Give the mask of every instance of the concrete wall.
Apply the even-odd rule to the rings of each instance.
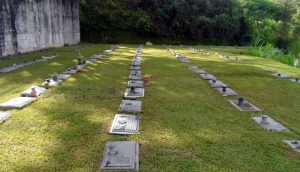
[[[33,51],[43,49],[45,48],[58,47],[68,44],[76,44],[80,42],[79,10],[79,0],[0,0],[0,56],[3,56]]]

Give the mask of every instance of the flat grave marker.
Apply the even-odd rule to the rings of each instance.
[[[282,140],[286,143],[295,150],[295,151],[300,152],[300,140]]]
[[[69,78],[70,77],[72,76],[68,74],[60,74],[58,75],[57,76],[58,80],[65,80]]]
[[[6,110],[15,109],[20,109],[26,106],[36,100],[36,98],[30,97],[18,97],[14,98],[6,102],[0,104],[0,109]]]
[[[132,80],[142,80],[142,76],[140,75],[129,75],[129,79]]]
[[[6,112],[0,111],[0,123],[4,122],[11,114],[8,112]]]
[[[246,100],[242,99],[244,98],[240,98],[237,100],[229,100],[230,104],[234,105],[233,106],[241,111],[245,111],[256,112],[262,111],[261,110]]]
[[[141,112],[142,101],[141,103],[141,101],[131,100],[123,100],[120,106],[119,111],[120,112],[132,113],[137,112]]]
[[[291,79],[289,80],[295,83],[300,84],[300,82],[299,78],[293,78],[295,79]]]
[[[288,74],[274,73],[276,74],[272,74],[272,76],[280,79],[291,79],[291,76],[287,75]]]
[[[206,80],[216,80],[218,79],[214,76],[207,73],[205,74],[200,74],[200,77]]]
[[[267,115],[263,115],[256,117],[252,117],[253,120],[266,130],[270,132],[288,132],[289,130],[281,124],[276,121]]]
[[[221,87],[216,87],[215,89],[223,96],[236,96],[239,94],[237,93],[232,89],[225,86]]]
[[[138,88],[144,88],[144,82],[141,80],[129,80],[128,82],[128,86],[126,87],[131,88],[131,87]]]
[[[130,69],[133,70],[141,70],[141,67],[139,66],[131,66]]]
[[[106,144],[104,152],[103,157],[101,168],[101,169],[106,170],[138,170],[139,168],[139,146],[138,142],[134,141],[110,141],[106,143]]]
[[[142,75],[142,74],[141,70],[130,70],[130,75]]]
[[[26,90],[22,93],[21,94],[22,97],[37,97],[41,95],[42,94],[47,91],[47,89],[40,87],[36,86],[32,86],[32,87]]]
[[[110,133],[112,134],[129,135],[135,134],[139,134],[139,125],[140,117],[135,115],[121,114],[116,114],[112,124],[111,126]]]
[[[144,88],[138,88],[130,87],[132,88],[127,88],[125,93],[124,96],[125,99],[133,99],[144,98]]]
[[[222,87],[226,87],[228,86],[221,81],[219,80],[208,80],[208,81],[211,86],[211,87],[216,88]]]

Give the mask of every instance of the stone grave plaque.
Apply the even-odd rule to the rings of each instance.
[[[57,76],[58,80],[65,80],[69,78],[70,77],[72,76],[68,74],[60,74],[58,75]]]
[[[103,157],[101,168],[101,169],[106,170],[138,170],[139,168],[139,146],[138,142],[134,141],[110,141],[106,143],[106,144],[104,152]]]
[[[8,112],[4,112],[0,111],[0,123],[4,122],[11,114]]]
[[[285,132],[289,131],[288,129],[281,124],[276,121],[267,115],[263,115],[256,117],[252,117],[252,119],[262,127],[268,131],[271,132]]]
[[[200,77],[206,80],[216,80],[218,79],[214,76],[207,73],[205,74],[200,74]]]
[[[58,80],[54,81],[53,79],[48,79],[43,83],[40,85],[46,88],[47,86],[46,85],[48,84],[48,87],[53,87],[57,86],[63,82],[62,80]]]
[[[128,88],[132,87],[137,88],[144,88],[144,82],[141,80],[129,80],[128,83]]]
[[[135,112],[141,112],[141,107],[142,103],[141,101],[131,100],[123,100],[120,106],[119,111],[120,112],[134,113]]]
[[[272,74],[272,76],[277,78],[284,79],[289,79],[292,77],[286,74],[276,73],[274,74]]]
[[[223,87],[217,87],[215,88],[221,95],[226,96],[236,96],[239,94],[237,93],[232,89],[225,86]]]
[[[7,73],[15,70],[19,68],[15,65],[16,66],[5,67],[7,68],[2,68],[0,69],[0,73]]]
[[[142,80],[142,76],[140,75],[129,75],[129,79],[132,80]]]
[[[191,66],[187,67],[190,68],[188,69],[194,71],[198,69],[198,67],[196,66]]]
[[[121,114],[116,114],[111,127],[110,132],[112,134],[130,135],[133,134],[139,134],[139,123],[140,117],[135,115]]]
[[[191,61],[190,60],[186,58],[184,58],[180,59],[181,62],[186,63],[190,63]]]
[[[131,68],[129,69],[134,70],[141,70],[141,67],[139,66],[131,66]]]
[[[200,69],[198,69],[194,70],[195,73],[200,74],[204,74],[208,73],[204,70]]]
[[[130,75],[142,75],[142,74],[141,70],[130,70]]]
[[[14,98],[8,101],[1,104],[0,103],[0,108],[5,110],[16,109],[20,109],[31,103],[36,100],[36,98],[30,97],[16,97],[18,98]]]
[[[36,86],[32,86],[32,87],[26,90],[22,93],[21,94],[22,97],[36,97],[41,95],[42,94],[47,91],[45,88],[40,87]],[[36,96],[32,96],[31,94],[33,90],[31,89],[34,89],[36,93],[35,92]]]
[[[132,66],[141,66],[141,60],[135,59],[132,61]]]
[[[144,96],[144,88],[138,88],[130,87],[132,88],[127,88],[125,93],[124,96],[125,99],[134,99],[143,98]]]
[[[291,79],[289,80],[295,83],[300,84],[300,79],[298,78],[293,78],[295,79]]]
[[[221,81],[219,80],[208,80],[208,81],[211,86],[211,87],[216,88],[222,87],[226,87],[228,86]]]
[[[71,69],[66,69],[68,70],[63,73],[64,74],[70,74],[70,75],[74,74],[78,72],[78,70],[73,68],[69,68]]]
[[[245,100],[241,98],[238,100],[228,100],[232,105],[241,111],[245,111],[256,112],[262,111],[261,110],[246,100]]]
[[[295,150],[295,151],[300,152],[300,140],[282,140],[286,143]]]

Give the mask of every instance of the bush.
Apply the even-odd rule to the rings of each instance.
[[[245,53],[249,55],[256,56],[264,58],[273,59],[285,64],[286,64],[300,68],[300,66],[297,61],[298,61],[298,57],[291,53],[286,54],[281,50],[277,48],[276,48],[270,44],[265,45],[267,46],[254,47],[256,46],[249,47]]]

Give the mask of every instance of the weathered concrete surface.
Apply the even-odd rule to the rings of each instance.
[[[45,48],[58,47],[68,44],[76,44],[80,42],[79,10],[79,0],[0,0],[0,56],[13,55],[13,54],[22,53],[43,49]]]

